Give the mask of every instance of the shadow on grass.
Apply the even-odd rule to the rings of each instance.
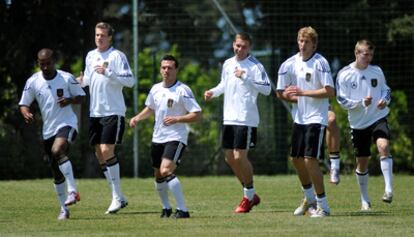
[[[333,217],[338,216],[336,217],[345,216],[389,216],[394,215],[390,212],[378,211],[356,211],[354,212],[336,212],[331,216]]]
[[[111,217],[119,216],[136,215],[155,215],[159,214],[159,212],[151,211],[142,211],[138,212],[123,212],[112,214],[102,214],[102,216],[96,217],[98,216],[88,217],[83,217],[77,218],[79,217],[71,218],[72,222],[74,220],[103,220],[107,219]]]

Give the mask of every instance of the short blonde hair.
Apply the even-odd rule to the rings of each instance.
[[[107,30],[108,34],[108,36],[112,36],[114,32],[114,30],[112,26],[108,23],[104,22],[101,22],[97,23],[97,24],[95,28],[103,29]]]
[[[308,27],[302,27],[298,32],[297,39],[298,41],[300,37],[306,37],[310,38],[312,42],[316,45],[317,45],[318,41],[318,34],[315,29],[310,26],[306,26]]]
[[[366,39],[361,39],[363,40],[358,40],[355,46],[355,51],[354,51],[356,54],[359,53],[359,50],[361,46],[367,46],[368,50],[372,52],[374,52],[375,48],[375,45],[370,41]]]
[[[248,33],[244,32],[240,32],[238,33],[237,33],[234,39],[235,42],[236,40],[236,39],[240,38],[241,40],[249,42],[250,47],[251,46],[253,42],[252,43],[252,39],[251,37]]]

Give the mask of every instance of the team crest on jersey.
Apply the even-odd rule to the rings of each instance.
[[[168,108],[172,108],[173,104],[174,99],[173,101],[173,99],[168,99],[167,104]]]
[[[357,83],[356,82],[352,82],[351,84],[351,88],[354,89],[358,88],[357,87]]]
[[[306,73],[305,78],[308,83],[311,79],[311,73]]]
[[[372,87],[376,87],[378,83],[378,80],[376,78],[372,78],[374,79],[371,79],[371,83]]]

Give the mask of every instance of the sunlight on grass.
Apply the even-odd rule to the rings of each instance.
[[[102,179],[79,179],[78,185],[82,200],[71,208],[71,220],[60,222],[56,220],[59,209],[51,180],[4,181],[0,182],[1,197],[0,208],[0,236],[256,236],[353,236],[412,236],[411,222],[414,218],[414,202],[412,195],[414,189],[413,176],[395,175],[395,197],[392,205],[381,202],[383,187],[382,176],[370,177],[369,191],[374,211],[367,213],[360,212],[359,193],[354,176],[342,176],[341,183],[337,186],[326,184],[328,200],[332,213],[330,217],[315,220],[308,217],[294,217],[292,214],[302,197],[297,177],[293,175],[287,176],[255,176],[255,187],[263,202],[247,214],[233,214],[234,209],[242,198],[242,189],[234,177],[221,176],[195,177],[180,177],[192,218],[183,220],[160,219],[159,215],[161,208],[159,200],[154,190],[153,179],[122,179],[122,187],[129,200],[129,206],[115,215],[104,215],[112,197],[106,182]]]

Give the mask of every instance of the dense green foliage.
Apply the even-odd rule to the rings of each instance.
[[[276,83],[277,69],[282,62],[296,51],[295,39],[298,27],[311,24],[318,30],[319,36],[318,50],[329,60],[334,74],[353,59],[353,47],[357,39],[368,38],[375,42],[377,49],[374,63],[380,65],[393,92],[389,120],[393,138],[391,145],[396,171],[414,172],[414,132],[410,123],[414,118],[414,88],[412,80],[414,60],[412,53],[414,49],[414,3],[410,0],[367,1],[363,0],[340,1],[314,0],[295,1],[241,0],[237,1],[219,1],[230,19],[237,29],[250,32],[254,40],[253,52],[264,65],[271,79]],[[114,46],[122,50],[132,60],[132,9],[130,1],[52,1],[24,1],[0,1],[0,50],[1,54],[0,61],[0,179],[18,179],[50,176],[50,172],[42,160],[41,119],[35,104],[32,109],[36,114],[36,122],[30,125],[24,124],[17,106],[25,82],[36,69],[35,62],[36,52],[43,47],[53,48],[58,54],[60,68],[78,75],[82,68],[86,53],[94,47],[94,26],[99,21],[107,21],[115,26]],[[202,99],[204,91],[218,83],[221,65],[226,58],[232,55],[231,45],[233,30],[211,0],[190,1],[182,0],[139,0],[138,12],[139,36],[139,58],[137,79],[139,83],[138,110],[142,109],[147,94],[152,85],[159,81],[159,57],[168,52],[177,55],[181,63],[179,78],[190,86],[203,110],[203,121],[191,125],[190,142],[180,171],[189,175],[226,174],[231,172],[224,162],[220,144],[220,132],[222,113],[222,98],[206,103]],[[283,105],[273,96],[259,96],[261,123],[258,129],[258,147],[249,153],[257,174],[269,174],[292,172],[287,161],[289,149],[291,121]],[[82,177],[96,177],[102,175],[88,143],[88,103],[76,108],[80,118],[80,131],[77,141],[71,148],[71,159],[74,165],[76,175]],[[153,121],[148,120],[139,124],[139,174],[143,176],[151,175],[149,152]],[[354,162],[345,111],[334,105],[341,131],[342,159],[346,172],[352,172]],[[128,128],[125,133],[124,142],[119,151],[122,175],[133,176],[132,145],[133,130]],[[132,89],[124,89],[128,109],[127,118],[133,116],[133,102]],[[380,173],[375,154],[370,169],[373,173]]]

